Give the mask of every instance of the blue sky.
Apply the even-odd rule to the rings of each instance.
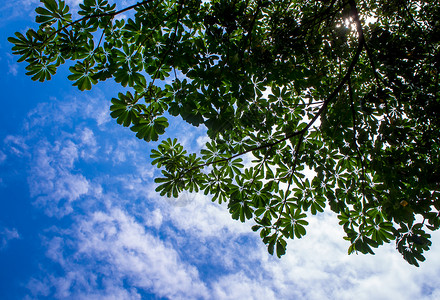
[[[116,124],[109,114],[110,99],[121,89],[111,82],[101,83],[88,92],[79,92],[66,78],[66,70],[62,68],[50,82],[34,83],[25,74],[24,64],[17,64],[6,38],[33,25],[37,0],[18,0],[0,4],[0,64],[1,68],[0,153],[0,299],[353,299],[440,299],[440,234],[433,233],[433,245],[420,269],[408,265],[394,249],[394,243],[376,250],[376,255],[347,255],[348,243],[343,240],[336,216],[329,212],[310,218],[307,235],[302,239],[289,242],[287,254],[281,259],[269,255],[259,236],[250,230],[252,224],[233,221],[224,206],[212,203],[209,197],[201,194],[184,194],[177,199],[167,199],[154,192],[154,178],[160,172],[150,164],[149,153],[157,144],[139,141],[132,132]],[[177,119],[171,123],[165,137],[177,137],[190,150],[198,151],[206,139],[204,128],[191,128]],[[130,4],[134,1],[118,1],[119,8]],[[80,1],[68,0],[73,8]]]

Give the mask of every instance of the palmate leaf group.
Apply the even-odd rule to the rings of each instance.
[[[117,123],[130,128],[140,140],[157,141],[168,126],[168,116],[179,117],[194,126],[205,125],[210,140],[199,153],[189,153],[174,139],[163,140],[151,155],[154,164],[162,169],[162,177],[156,178],[157,190],[161,195],[177,197],[184,190],[212,195],[212,201],[227,202],[232,218],[242,221],[253,219],[253,230],[259,233],[269,252],[280,256],[286,253],[287,239],[301,238],[306,234],[307,218],[329,209],[336,214],[349,242],[348,252],[373,253],[373,249],[395,239],[397,249],[410,264],[417,265],[431,245],[429,231],[439,229],[440,191],[440,97],[439,77],[440,69],[440,6],[434,1],[398,1],[340,0],[324,1],[210,0],[147,0],[119,10],[105,0],[85,0],[79,7],[79,19],[73,21],[65,2],[56,0],[42,0],[36,18],[39,28],[9,39],[33,80],[47,81],[66,60],[74,60],[69,77],[80,90],[89,90],[98,82],[111,78],[129,90],[112,99],[110,110]]]

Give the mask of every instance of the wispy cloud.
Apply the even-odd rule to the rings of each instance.
[[[50,216],[62,217],[73,212],[76,202],[78,207],[84,207],[87,203],[85,196],[91,197],[100,195],[101,189],[99,185],[87,178],[86,172],[77,163],[96,160],[100,147],[97,142],[94,132],[84,122],[86,114],[81,109],[84,103],[94,103],[97,107],[98,101],[87,99],[81,103],[70,97],[70,101],[60,102],[55,99],[50,103],[42,103],[29,113],[24,125],[24,134],[7,135],[3,140],[4,144],[3,149],[12,159],[20,159],[28,163],[27,174],[27,179],[31,196],[37,206],[41,208]],[[88,121],[90,126],[95,126],[95,130],[105,123],[95,119],[96,123]],[[73,119],[80,121],[77,125]],[[89,115],[86,120],[91,120]],[[83,201],[77,202],[82,197]]]
[[[77,139],[77,144],[71,139],[61,135],[59,139],[52,142],[43,139],[32,146],[30,153],[30,169],[28,175],[28,181],[31,197],[35,199],[35,204],[44,209],[49,216],[61,217],[73,212],[73,203],[86,195],[93,196],[95,191],[99,190],[99,186],[95,186],[82,174],[80,169],[77,169],[76,164],[81,157],[86,158],[92,157],[97,150],[96,144],[87,129],[79,129],[74,134],[69,136]]]
[[[435,299],[434,295],[439,293],[440,273],[438,267],[440,260],[434,249],[428,255],[429,262],[417,269],[407,264],[396,252],[393,245],[387,245],[376,251],[376,255],[347,255],[346,250],[347,245],[342,238],[342,232],[334,215],[326,214],[320,217],[316,217],[311,220],[307,236],[300,240],[290,242],[286,256],[279,260],[268,256],[264,248],[262,253],[256,248],[248,250],[260,256],[247,261],[259,262],[260,267],[251,272],[238,272],[221,277],[214,285],[213,290],[216,299],[235,299],[239,298],[258,299],[352,299],[355,294],[357,299]],[[434,242],[440,243],[440,235],[436,234]],[[241,282],[240,287],[235,282]],[[255,289],[260,293],[254,294]]]
[[[159,296],[174,299],[205,299],[209,297],[208,288],[200,279],[196,268],[183,262],[178,253],[171,247],[162,242],[159,238],[146,231],[144,227],[126,212],[118,208],[112,208],[107,212],[95,212],[82,219],[63,235],[59,237],[54,237],[49,243],[49,256],[56,262],[63,267],[64,272],[63,276],[42,279],[34,278],[28,286],[36,297],[45,292],[40,286],[49,285],[56,289],[54,297],[61,298],[90,299],[112,294],[116,290],[120,293],[125,292],[129,299],[140,299],[140,294],[137,290],[146,290]],[[66,250],[70,246],[69,252],[70,259],[66,258]]]
[[[8,63],[8,74],[10,74],[14,76],[17,76],[18,72],[18,64],[14,63]]]
[[[81,121],[94,121],[94,124],[98,125],[98,129],[102,129],[111,119],[109,112],[110,100],[106,98],[100,90],[97,87],[93,93],[81,95],[80,98],[75,94],[71,95],[66,95],[64,99],[59,99],[53,98],[39,104],[29,112],[25,121],[24,128],[29,131],[35,130],[35,127],[52,127],[52,132],[56,133],[56,130],[64,126],[68,128],[74,127],[74,123],[79,126]]]
[[[16,239],[20,239],[20,236],[17,230],[18,229],[12,228],[13,229],[5,228],[1,228],[0,231],[0,251],[6,249],[10,241]]]
[[[355,294],[358,299],[434,299],[440,292],[440,259],[434,254],[439,252],[440,234],[434,235],[434,247],[428,254],[428,262],[417,269],[406,264],[391,245],[381,248],[375,256],[346,255],[348,244],[342,239],[343,233],[334,214],[328,213],[310,218],[308,233],[302,240],[289,241],[287,255],[280,260],[269,255],[258,234],[250,232],[250,224],[233,221],[225,206],[212,203],[209,197],[201,194],[185,194],[177,199],[168,199],[155,194],[153,178],[159,172],[148,163],[148,146],[134,137],[131,132],[108,121],[108,105],[99,102],[99,93],[93,97],[88,95],[83,98],[67,97],[64,102],[56,101],[40,105],[28,116],[23,134],[10,135],[4,139],[3,156],[19,158],[26,161],[28,182],[33,200],[50,216],[69,216],[72,223],[64,223],[63,227],[55,222],[52,229],[41,234],[45,242],[47,258],[55,264],[56,273],[48,266],[30,280],[28,286],[32,297],[88,299],[141,299],[145,293],[173,299],[351,299]],[[186,143],[197,145],[198,133],[192,136]]]
[[[5,150],[6,150],[12,154],[17,156],[20,157],[27,155],[28,145],[27,145],[24,137],[20,136],[15,136],[9,135],[4,138],[4,146]]]

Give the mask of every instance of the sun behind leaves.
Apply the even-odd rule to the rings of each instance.
[[[430,1],[397,1],[267,1],[215,0],[204,3],[197,0],[147,0],[119,10],[105,0],[86,0],[80,6],[79,19],[73,20],[65,1],[41,0],[43,6],[36,9],[39,28],[9,39],[33,80],[49,80],[59,66],[69,60],[73,61],[68,78],[81,90],[88,90],[100,81],[112,78],[128,90],[111,100],[111,116],[146,141],[157,141],[167,127],[170,116],[179,116],[194,126],[205,125],[210,140],[199,154],[189,153],[174,139],[164,140],[152,153],[153,163],[162,169],[162,177],[156,179],[160,195],[177,197],[183,190],[211,194],[213,201],[227,202],[232,218],[241,220],[254,219],[253,231],[258,231],[269,252],[281,256],[286,252],[287,239],[300,238],[306,234],[307,217],[323,212],[327,205],[338,217],[350,244],[348,252],[374,253],[372,249],[396,239],[397,249],[409,263],[417,266],[431,245],[429,231],[440,228],[440,149],[438,133],[440,129],[439,69],[440,65],[440,6]],[[251,154],[252,164],[244,164],[243,157]],[[114,18],[124,13],[129,14],[124,18]]]

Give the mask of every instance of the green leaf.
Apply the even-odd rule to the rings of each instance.
[[[327,209],[335,212],[350,244],[348,252],[373,253],[373,249],[395,240],[397,250],[411,265],[419,265],[431,245],[429,232],[439,228],[440,195],[439,188],[440,143],[437,136],[440,131],[438,91],[439,68],[438,9],[436,1],[425,1],[416,8],[410,5],[404,9],[385,1],[346,2],[333,6],[325,1],[297,1],[293,6],[280,1],[141,1],[126,8],[120,8],[106,0],[85,0],[79,6],[79,17],[73,21],[64,0],[42,0],[36,11],[37,29],[29,29],[8,39],[18,60],[26,65],[26,74],[36,81],[50,80],[59,66],[66,63],[71,73],[67,77],[81,90],[89,90],[100,81],[113,79],[115,86],[128,89],[111,100],[110,115],[119,124],[129,128],[141,140],[157,142],[170,123],[175,130],[179,118],[198,129],[184,129],[185,145],[198,136],[197,144],[206,144],[198,153],[189,153],[174,139],[165,139],[151,152],[152,164],[163,170],[162,176],[156,179],[159,194],[176,197],[181,191],[201,192],[212,197],[211,201],[227,202],[231,217],[243,222],[252,218],[257,223],[254,227],[270,252],[282,256],[286,250],[287,240],[306,236],[307,217],[316,218]],[[377,22],[367,24],[360,19],[366,16],[376,16]],[[365,34],[354,34],[353,27]]]

